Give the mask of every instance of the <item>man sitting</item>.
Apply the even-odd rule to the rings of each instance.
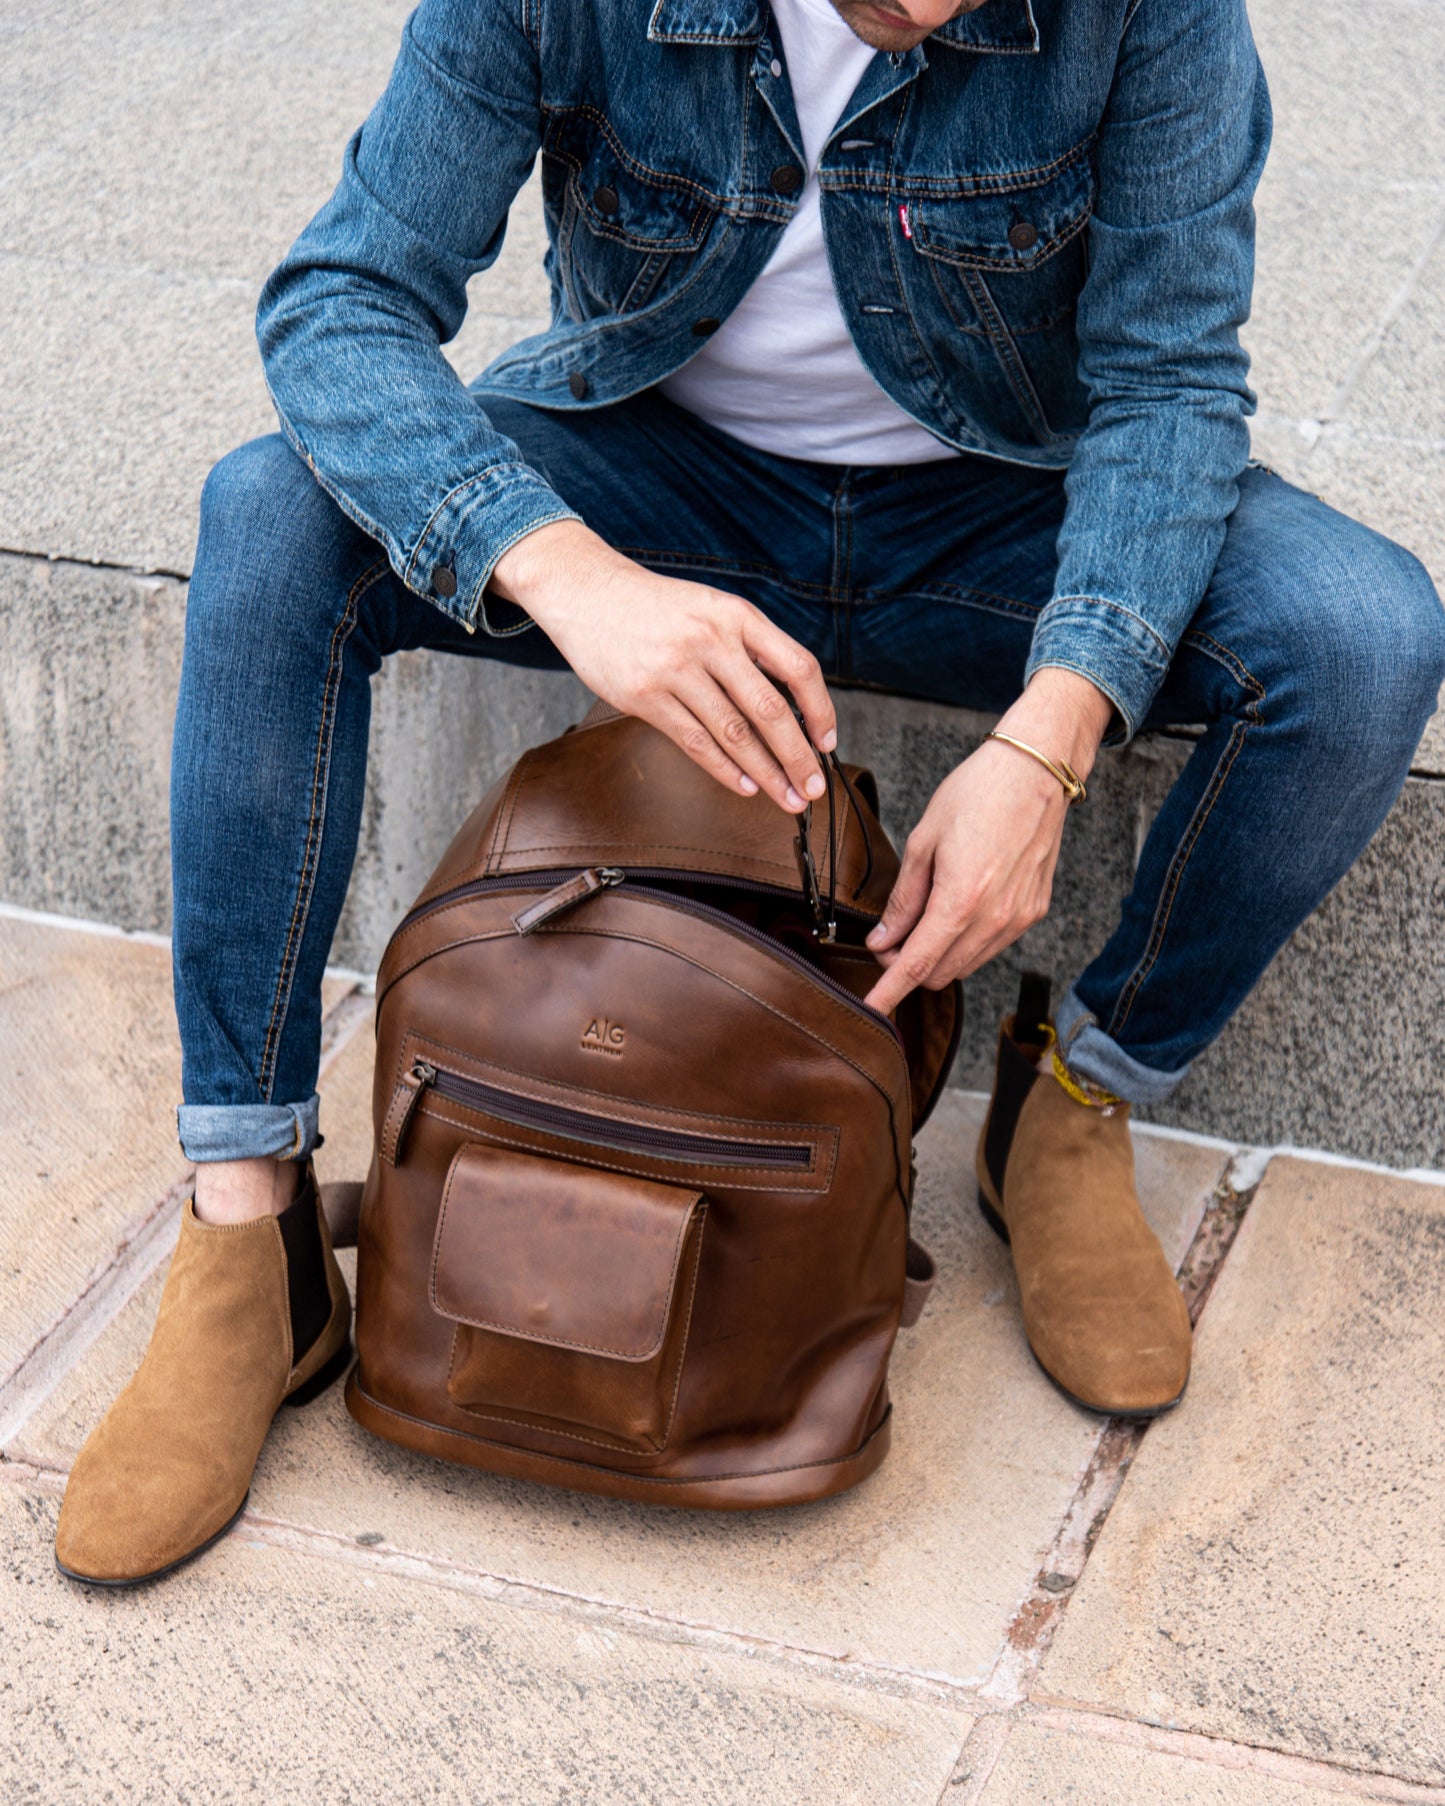
[[[323,971],[354,858],[365,776],[370,680],[390,653],[416,647],[573,669],[601,698],[658,726],[722,784],[793,813],[823,790],[817,755],[835,744],[828,679],[1002,713],[997,733],[943,782],[916,828],[875,947],[875,1008],[978,969],[1046,913],[1066,813],[1100,752],[1151,725],[1201,723],[1205,731],[1152,827],[1108,944],[1086,949],[1054,1019],[1009,1022],[979,1183],[990,1218],[1010,1236],[1031,1345],[1061,1387],[1099,1412],[1149,1414],[1177,1402],[1189,1374],[1190,1321],[1135,1194],[1127,1106],[1165,1098],[1384,820],[1445,677],[1445,615],[1411,555],[1248,461],[1246,361],[1237,340],[1252,288],[1252,195],[1268,149],[1270,107],[1241,0],[421,0],[384,96],[348,147],[340,186],[265,287],[257,325],[282,431],[222,459],[205,487],[173,751],[174,978],[184,1055],[180,1142],[198,1173],[150,1352],[72,1471],[56,1545],[65,1572],[118,1584],[154,1576],[198,1551],[239,1512],[271,1415],[327,1383],[346,1361],[348,1309],[311,1180]],[[442,356],[539,152],[554,322],[464,387]]]

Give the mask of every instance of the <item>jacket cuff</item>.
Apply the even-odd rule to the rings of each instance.
[[[1053,599],[1041,613],[1035,628],[1024,684],[1042,667],[1068,668],[1089,680],[1112,701],[1118,718],[1105,739],[1107,745],[1124,745],[1138,732],[1167,673],[1173,655],[1170,647],[1140,615],[1121,603],[1093,596],[1066,596]]]
[[[518,462],[495,465],[449,491],[426,524],[401,575],[407,586],[472,632],[480,628],[492,637],[510,637],[534,624],[522,610],[484,595],[497,561],[517,542],[542,526],[579,517],[533,468]]]

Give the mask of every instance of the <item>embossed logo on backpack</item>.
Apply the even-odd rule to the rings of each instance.
[[[605,1018],[594,1018],[589,1020],[582,1033],[580,1044],[583,1051],[605,1054],[614,1057],[621,1057],[625,1043],[625,1029],[623,1025]]]

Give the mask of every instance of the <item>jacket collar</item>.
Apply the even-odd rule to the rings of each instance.
[[[651,42],[707,44],[754,43],[765,34],[769,16],[768,0],[656,0],[646,33]],[[1039,51],[1038,32],[1030,0],[985,0],[983,5],[944,24],[928,40],[969,51],[1026,54]]]
[[[657,0],[646,31],[652,42],[705,44],[756,43],[764,34],[769,16],[768,0]]]
[[[1033,54],[1039,51],[1039,35],[1030,0],[985,0],[983,5],[948,22],[933,33],[930,40],[953,47],[972,51],[1011,54]]]

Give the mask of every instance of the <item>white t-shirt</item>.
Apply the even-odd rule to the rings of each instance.
[[[692,359],[660,385],[669,398],[740,441],[771,453],[825,463],[878,465],[919,463],[958,454],[903,412],[867,371],[853,345],[838,303],[827,259],[816,169],[823,148],[875,52],[853,33],[828,0],[771,0],[781,35],[806,157],[807,177],[797,210],[764,269],[736,308]]]

